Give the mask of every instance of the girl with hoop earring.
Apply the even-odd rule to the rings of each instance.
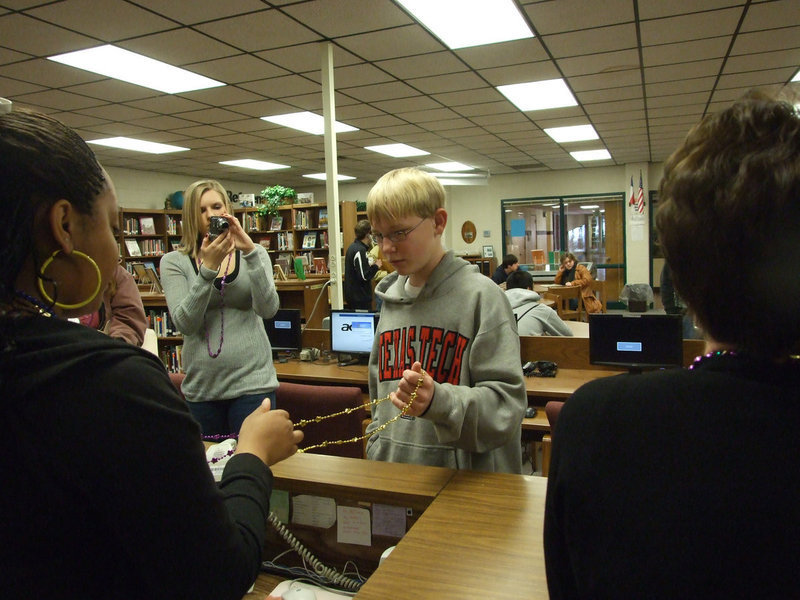
[[[274,409],[278,383],[272,359],[272,350],[262,320],[272,317],[280,306],[274,282],[272,266],[267,250],[253,242],[233,215],[226,191],[218,181],[200,180],[190,185],[184,193],[181,243],[177,249],[165,255],[161,261],[161,278],[169,311],[174,324],[183,336],[183,366],[186,376],[180,388],[205,437],[225,437],[238,432],[244,418],[269,398]],[[222,217],[228,225],[217,237],[208,235],[212,217]]]
[[[117,266],[118,210],[114,186],[87,144],[77,133],[51,117],[23,110],[0,114],[0,189],[4,218],[0,235],[0,419],[9,454],[0,465],[0,478],[8,492],[0,495],[0,560],[4,573],[3,596],[10,598],[70,597],[85,598],[241,598],[259,574],[273,479],[269,466],[295,453],[303,432],[294,431],[287,413],[264,404],[244,420],[235,451],[226,464],[218,486],[210,473],[198,427],[156,355],[67,319],[98,310]]]

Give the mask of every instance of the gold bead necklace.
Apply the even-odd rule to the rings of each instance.
[[[366,434],[347,439],[327,441],[328,440],[304,448],[298,449],[298,453],[302,453],[314,449],[357,442],[368,438],[384,429],[399,419],[407,414],[417,396],[417,393],[426,374],[424,369],[416,383],[415,388],[411,394],[408,402],[400,412],[371,432]],[[389,399],[389,396],[379,399],[373,399],[359,406],[347,408],[335,413],[317,416],[311,419],[303,419],[295,424],[295,428],[301,428],[311,423],[316,423],[342,415],[346,415],[363,408],[373,407]]]

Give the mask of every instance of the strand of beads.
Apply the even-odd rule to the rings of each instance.
[[[417,381],[414,391],[410,395],[409,401],[400,412],[371,432],[366,434],[347,439],[326,441],[300,449],[299,448],[298,453],[308,452],[313,449],[346,444],[353,443],[364,440],[381,431],[407,414],[416,399],[417,393],[421,385],[425,375],[425,371],[422,371],[421,376]],[[348,414],[359,408],[370,406],[374,406],[389,399],[389,396],[379,399],[375,399],[361,406],[348,409],[328,415],[319,416],[309,420],[302,420],[295,426],[300,427],[313,422],[317,422],[343,414]]]

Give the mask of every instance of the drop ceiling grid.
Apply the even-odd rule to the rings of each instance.
[[[396,160],[365,151],[360,145],[395,142],[413,143],[442,159],[469,157],[470,164],[498,172],[515,172],[515,165],[544,164],[553,169],[582,167],[567,152],[592,144],[556,144],[542,133],[543,127],[593,123],[614,160],[598,164],[663,160],[671,149],[663,139],[680,139],[697,118],[728,103],[755,84],[779,90],[800,66],[800,14],[792,0],[757,2],[710,0],[699,5],[691,0],[607,0],[594,10],[581,0],[517,3],[539,37],[478,48],[450,51],[392,0],[312,0],[303,2],[213,1],[108,0],[100,12],[90,0],[39,1],[0,0],[0,93],[16,103],[56,115],[91,139],[103,135],[130,135],[189,146],[191,151],[153,160],[124,151],[97,149],[100,159],[110,165],[142,165],[167,172],[196,167],[198,176],[219,173],[244,181],[264,181],[265,173],[241,171],[215,164],[232,156],[290,160],[294,168],[278,172],[287,185],[309,185],[301,176],[310,170],[324,171],[321,139],[261,122],[257,117],[303,109],[321,112],[319,41],[331,40],[334,46],[337,118],[363,129],[349,139],[340,134],[339,151],[346,156],[339,172],[350,162],[360,178],[373,179],[392,166],[424,163],[428,159]],[[224,81],[225,87],[170,96],[47,61],[49,55],[111,42]],[[579,103],[575,108],[522,113],[495,90],[496,84],[565,76]]]

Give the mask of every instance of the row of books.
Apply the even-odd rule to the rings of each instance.
[[[182,345],[177,345],[175,346],[165,346],[159,350],[159,356],[168,372],[175,373],[183,372],[182,361]]]
[[[157,235],[155,225],[154,217],[130,217],[124,219],[123,226],[124,235]]]
[[[169,312],[166,310],[151,309],[147,311],[148,327],[153,329],[159,338],[181,336],[180,332],[175,327]]]
[[[277,250],[294,250],[295,246],[294,235],[293,233],[285,232],[279,232],[276,237],[277,237]]]
[[[150,256],[159,256],[165,254],[165,243],[163,239],[146,239],[138,240],[130,238],[125,238],[125,246],[129,257]]]

